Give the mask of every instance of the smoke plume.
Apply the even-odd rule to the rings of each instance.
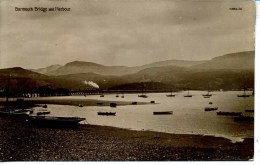
[[[90,86],[95,88],[99,88],[99,85],[92,81],[86,81],[86,79],[83,83]]]

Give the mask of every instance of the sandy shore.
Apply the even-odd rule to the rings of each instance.
[[[76,129],[46,128],[30,124],[23,119],[12,118],[8,117],[0,117],[0,160],[3,161],[97,161],[101,160],[105,161],[136,160],[196,160],[248,160],[253,158],[254,146],[254,139],[245,139],[244,142],[235,143],[231,143],[228,139],[216,137],[195,135],[183,135],[162,133],[146,131],[134,131],[104,126],[86,125],[81,125]]]

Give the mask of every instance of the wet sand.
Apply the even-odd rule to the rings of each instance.
[[[242,142],[232,143],[228,139],[210,136],[192,135],[172,134],[147,131],[135,131],[105,126],[87,125],[81,125],[76,129],[46,128],[33,125],[20,118],[0,117],[0,160],[3,161],[101,161],[114,161],[137,160],[139,161],[146,160],[156,161],[177,160],[228,160],[232,161],[237,160],[248,160],[253,158],[254,146],[254,139],[246,139]]]

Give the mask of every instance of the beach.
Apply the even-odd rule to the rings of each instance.
[[[31,124],[20,118],[0,117],[0,160],[3,161],[187,161],[224,160],[228,161],[253,159],[254,147],[254,139],[250,138],[246,139],[242,142],[233,143],[229,140],[224,138],[218,137],[198,135],[161,133],[149,131],[136,131],[106,126],[88,125],[81,125],[77,128],[49,128],[41,127]]]

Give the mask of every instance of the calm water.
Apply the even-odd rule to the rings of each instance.
[[[149,98],[143,98],[137,97],[137,94],[124,94],[125,98],[115,97],[115,95],[107,95],[103,98],[96,96],[78,96],[66,97],[64,98],[91,99],[95,99],[115,101],[138,101],[149,102],[152,100],[159,104],[139,105],[118,106],[117,108],[92,106],[88,107],[83,107],[56,105],[48,105],[48,110],[50,110],[52,116],[73,116],[84,117],[87,119],[81,123],[83,124],[105,125],[136,130],[148,130],[171,133],[184,134],[194,134],[211,135],[229,138],[233,141],[239,141],[246,137],[253,137],[254,133],[253,123],[238,123],[233,121],[233,117],[223,116],[217,116],[215,111],[204,112],[204,108],[210,106],[218,107],[218,111],[241,112],[246,115],[254,115],[251,113],[245,113],[245,109],[254,109],[254,97],[242,98],[237,97],[237,94],[243,94],[239,91],[225,92],[214,92],[212,98],[204,98],[201,96],[207,92],[201,91],[189,91],[194,96],[190,98],[182,97],[187,92],[176,93],[176,97],[166,97],[166,93],[156,93],[148,94]],[[96,113],[100,111],[111,112],[116,112],[116,116],[98,116]],[[153,115],[153,111],[173,111],[173,115]],[[211,105],[208,103],[210,102],[214,103]]]

